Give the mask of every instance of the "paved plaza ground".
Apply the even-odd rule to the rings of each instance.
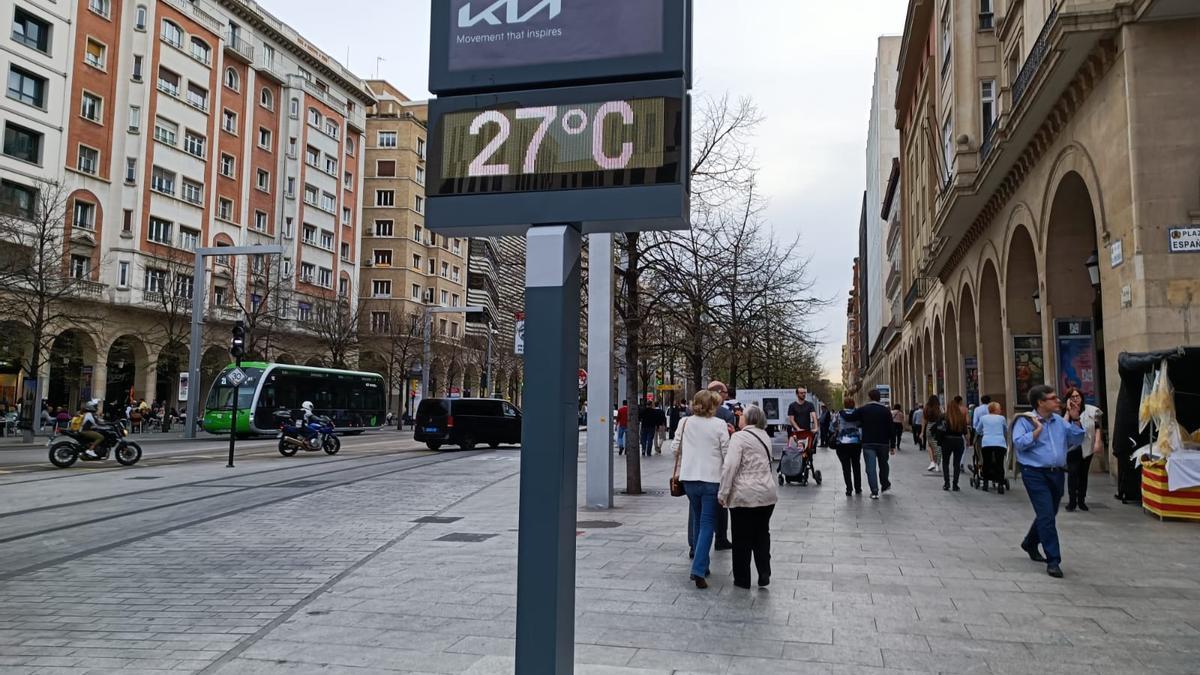
[[[92,475],[40,474],[0,476],[0,673],[200,672],[210,673],[411,672],[491,674],[513,671],[519,451],[434,454],[382,451],[394,441],[349,441],[342,457],[292,461],[266,456],[246,461],[237,474],[210,463],[182,463]],[[1091,513],[1061,514],[1066,579],[1053,580],[1016,547],[1033,513],[1021,489],[1006,495],[941,491],[941,477],[922,472],[928,461],[908,447],[893,463],[894,490],[878,501],[845,496],[833,452],[819,451],[824,486],[785,486],[772,524],[774,577],[768,590],[733,588],[727,552],[714,553],[712,588],[697,591],[688,580],[685,501],[664,494],[671,462],[665,455],[647,459],[644,497],[618,497],[615,511],[579,513],[576,672],[601,674],[718,673],[1194,673],[1200,671],[1200,533],[1195,524],[1162,523],[1114,500],[1108,479],[1094,475]],[[54,504],[86,501],[64,512]]]

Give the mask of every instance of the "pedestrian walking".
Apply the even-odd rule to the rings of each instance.
[[[982,465],[981,482],[983,491],[988,491],[988,483],[993,481],[996,485],[998,494],[1005,494],[1005,482],[1003,462],[1007,449],[1007,420],[1001,413],[1002,409],[999,403],[991,402],[986,406],[987,414],[980,416],[975,429],[981,448]]]
[[[667,413],[661,405],[655,407],[653,411],[654,431],[654,450],[655,454],[661,455],[663,444],[666,438],[666,430],[668,422]]]
[[[677,402],[671,406],[668,416],[669,423],[668,430],[668,440],[673,441],[678,427],[683,416],[682,403]]]
[[[639,434],[639,445],[642,455],[647,457],[652,454],[653,444],[655,434],[654,417],[654,409],[650,404],[643,402],[639,407],[638,417],[640,429]]]
[[[918,452],[923,448],[922,436],[924,421],[924,412],[922,406],[917,406],[910,412],[910,427],[914,443],[917,447]]]
[[[731,437],[723,465],[718,501],[720,505],[729,509],[733,536],[732,569],[735,587],[750,589],[750,565],[752,556],[758,575],[758,586],[763,587],[769,585],[771,575],[769,523],[778,499],[775,476],[771,466],[770,438],[765,430],[767,423],[765,413],[758,406],[750,405],[744,408],[740,421],[741,429]]]
[[[1093,455],[1103,453],[1103,442],[1100,426],[1103,413],[1098,407],[1085,403],[1081,392],[1078,388],[1072,387],[1066,391],[1066,399],[1069,405],[1073,404],[1081,408],[1080,423],[1085,432],[1085,438],[1081,444],[1069,449],[1067,457],[1067,489],[1068,503],[1065,510],[1072,512],[1078,509],[1086,512],[1090,510],[1086,503],[1089,473]]]
[[[851,412],[850,417],[859,424],[861,438],[863,462],[865,466],[871,499],[879,499],[880,492],[886,492],[891,488],[889,464],[890,453],[894,453],[893,442],[895,435],[892,419],[892,413],[881,401],[881,392],[873,387],[868,393],[869,403]]]
[[[971,412],[969,433],[971,445],[976,451],[977,455],[982,463],[982,446],[981,437],[977,430],[980,420],[987,415],[990,414],[989,407],[992,400],[990,396],[985,395],[980,398],[980,404],[974,407]]]
[[[944,416],[940,401],[936,395],[931,395],[920,413],[922,423],[920,436],[929,456],[930,464],[927,470],[932,473],[938,471],[937,451],[935,445],[935,439],[931,438],[930,430],[941,422]]]
[[[819,427],[819,443],[821,447],[830,447],[832,426],[833,422],[833,413],[827,406],[820,418]]]
[[[709,383],[708,390],[718,395],[718,405],[713,415],[727,424],[727,432],[730,436],[737,430],[735,413],[729,404],[730,396],[728,388],[724,383],[715,380]],[[715,525],[715,542],[714,549],[720,551],[729,550],[733,547],[728,535],[728,509],[718,507]]]
[[[945,417],[941,420],[935,433],[942,452],[943,491],[960,491],[959,482],[963,468],[962,463],[966,445],[966,435],[969,427],[965,405],[963,405],[961,397],[955,397],[947,409]],[[951,482],[951,467],[953,467],[953,482]]]
[[[721,398],[717,393],[706,390],[697,393],[693,400],[693,415],[683,422],[673,450],[676,460],[675,476],[682,484],[689,501],[689,517],[688,538],[692,560],[690,578],[699,589],[707,588],[711,551],[719,506],[718,501],[723,463],[729,444],[730,436],[725,422],[714,415],[721,406]]]
[[[807,390],[803,387],[795,389],[796,401],[790,403],[787,411],[788,429],[787,447],[793,447],[793,443],[798,442],[797,435],[804,432],[816,432],[818,425],[818,420],[815,406],[807,398]]]
[[[628,424],[628,400],[623,400],[621,405],[616,414],[617,437],[618,453],[620,455],[624,453],[626,445],[626,435]]]
[[[1056,515],[1064,493],[1068,448],[1081,444],[1087,435],[1080,421],[1082,410],[1079,404],[1068,402],[1067,417],[1060,415],[1062,404],[1053,388],[1045,385],[1037,385],[1030,390],[1028,400],[1033,412],[1018,416],[1013,425],[1013,445],[1021,469],[1022,479],[1036,516],[1021,546],[1033,561],[1047,563],[1047,573],[1053,578],[1062,578],[1060,544],[1056,526]],[[1044,554],[1038,550],[1039,544]]]
[[[897,404],[893,406],[892,413],[893,431],[892,448],[897,452],[901,452],[901,444],[903,435],[905,415],[901,406]]]
[[[847,396],[843,401],[843,408],[834,418],[832,438],[841,467],[846,488],[845,494],[848,498],[852,494],[861,494],[861,470],[862,440],[861,429],[855,413],[855,400]]]

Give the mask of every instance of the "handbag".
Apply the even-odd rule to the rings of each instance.
[[[680,450],[678,455],[676,456],[674,470],[670,480],[669,487],[671,497],[680,497],[685,496],[686,492],[679,478],[680,464],[684,445],[683,441],[686,428],[687,420],[683,421],[680,430],[679,446]]]

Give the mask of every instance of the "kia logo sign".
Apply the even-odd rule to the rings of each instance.
[[[557,17],[562,11],[562,0],[542,0],[522,15],[520,8],[520,0],[497,0],[477,14],[472,15],[472,4],[468,3],[460,9],[458,19],[458,28],[465,28],[473,27],[483,22],[493,26],[523,24],[544,11],[548,14],[547,18],[551,20]],[[506,7],[505,19],[497,17],[497,12]]]

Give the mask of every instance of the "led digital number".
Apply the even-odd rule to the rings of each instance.
[[[538,126],[528,142],[521,173],[530,174],[537,172],[537,158],[550,127],[558,122],[567,135],[576,136],[586,133],[591,126],[592,157],[601,170],[623,170],[628,166],[634,151],[632,142],[626,140],[620,144],[620,153],[615,156],[609,155],[605,148],[605,127],[607,118],[613,115],[620,116],[623,125],[630,126],[634,123],[633,107],[626,100],[603,103],[593,116],[580,108],[568,109],[559,120],[560,110],[559,106],[548,106],[517,109],[514,116],[518,120],[538,120]],[[488,124],[496,124],[500,131],[483,149],[469,165],[469,177],[509,175],[513,173],[509,164],[489,164],[490,159],[509,141],[513,125],[503,113],[496,111],[485,111],[476,116],[470,127],[471,136],[479,136]]]

